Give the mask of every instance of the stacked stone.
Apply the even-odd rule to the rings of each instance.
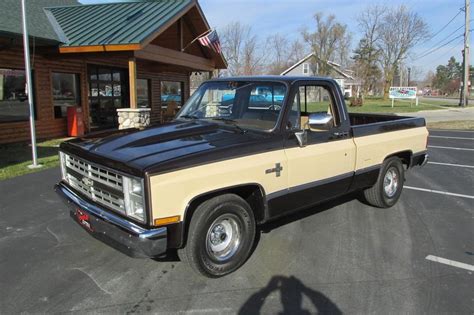
[[[150,108],[140,108],[136,109],[128,108],[121,108],[117,109],[119,126],[119,129],[126,129],[131,128],[142,129],[150,124]]]

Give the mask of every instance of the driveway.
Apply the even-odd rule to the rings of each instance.
[[[320,312],[337,314],[344,313],[465,313],[474,313],[474,201],[473,197],[474,177],[474,132],[436,132],[430,137],[431,165],[413,170],[408,176],[407,185],[398,204],[390,209],[376,209],[363,204],[352,196],[302,212],[295,216],[264,226],[257,247],[245,265],[235,273],[220,279],[207,279],[196,275],[173,256],[161,261],[129,258],[94,239],[69,218],[68,211],[51,189],[59,177],[59,169],[52,169],[0,182],[0,313],[94,313],[126,313],[149,312],[155,313],[226,314],[280,313],[291,314]]]

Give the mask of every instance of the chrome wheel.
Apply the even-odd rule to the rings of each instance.
[[[387,171],[385,175],[383,183],[384,191],[387,197],[391,198],[394,197],[398,189],[399,182],[399,178],[397,170],[393,167],[392,167],[387,170]]]
[[[217,218],[211,225],[207,233],[206,242],[206,248],[209,255],[218,261],[225,261],[232,257],[237,251],[240,245],[241,239],[241,231],[236,216],[229,214],[224,214]]]

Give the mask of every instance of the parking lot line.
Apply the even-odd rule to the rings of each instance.
[[[457,167],[468,168],[473,168],[474,170],[474,166],[458,164],[445,163],[437,162],[433,162],[429,161],[428,164],[438,165],[449,166]]]
[[[463,269],[470,271],[474,271],[474,266],[468,264],[455,261],[431,255],[429,255],[425,257],[425,259],[447,265]]]
[[[436,138],[449,139],[466,140],[474,140],[474,138],[462,137],[457,137],[443,136],[439,136],[431,135],[428,137],[432,138]]]
[[[435,146],[429,145],[428,148],[432,148],[445,149],[457,150],[466,151],[474,151],[474,149],[466,148],[449,147],[441,146]]]
[[[474,199],[474,196],[461,194],[446,192],[435,190],[410,186],[406,186],[405,184],[404,188],[408,189],[413,190],[428,192],[438,194],[451,196],[464,198],[473,199]]]

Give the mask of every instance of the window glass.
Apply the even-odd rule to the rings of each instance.
[[[99,80],[104,81],[111,81],[111,70],[106,68],[99,68],[99,74],[98,76]]]
[[[79,89],[79,77],[77,74],[65,73],[52,73],[53,99],[55,118],[66,117],[67,107],[72,106],[80,106]]]
[[[138,107],[141,108],[145,108],[150,107],[149,83],[149,79],[137,79],[137,97]]]
[[[298,91],[295,95],[289,115],[288,128],[295,129],[299,129],[307,123],[309,114],[313,113],[324,112],[330,114],[336,118],[331,95],[329,91],[324,86],[313,86],[310,85],[306,86],[300,86]]]
[[[161,84],[161,92],[162,112],[162,116],[164,121],[168,121],[174,118],[174,117],[182,105],[182,82],[162,81]]]
[[[309,64],[307,63],[303,63],[303,74],[308,74],[309,72]]]
[[[7,69],[0,69],[0,122],[19,121],[29,119],[29,107],[27,99],[25,71],[21,70]]]
[[[203,84],[193,95],[185,105],[178,118],[212,120],[220,123],[237,125],[241,128],[257,129],[262,130],[269,130],[273,129],[281,112],[284,96],[286,92],[286,87],[283,83],[240,81],[224,81],[220,82],[212,82]]]

